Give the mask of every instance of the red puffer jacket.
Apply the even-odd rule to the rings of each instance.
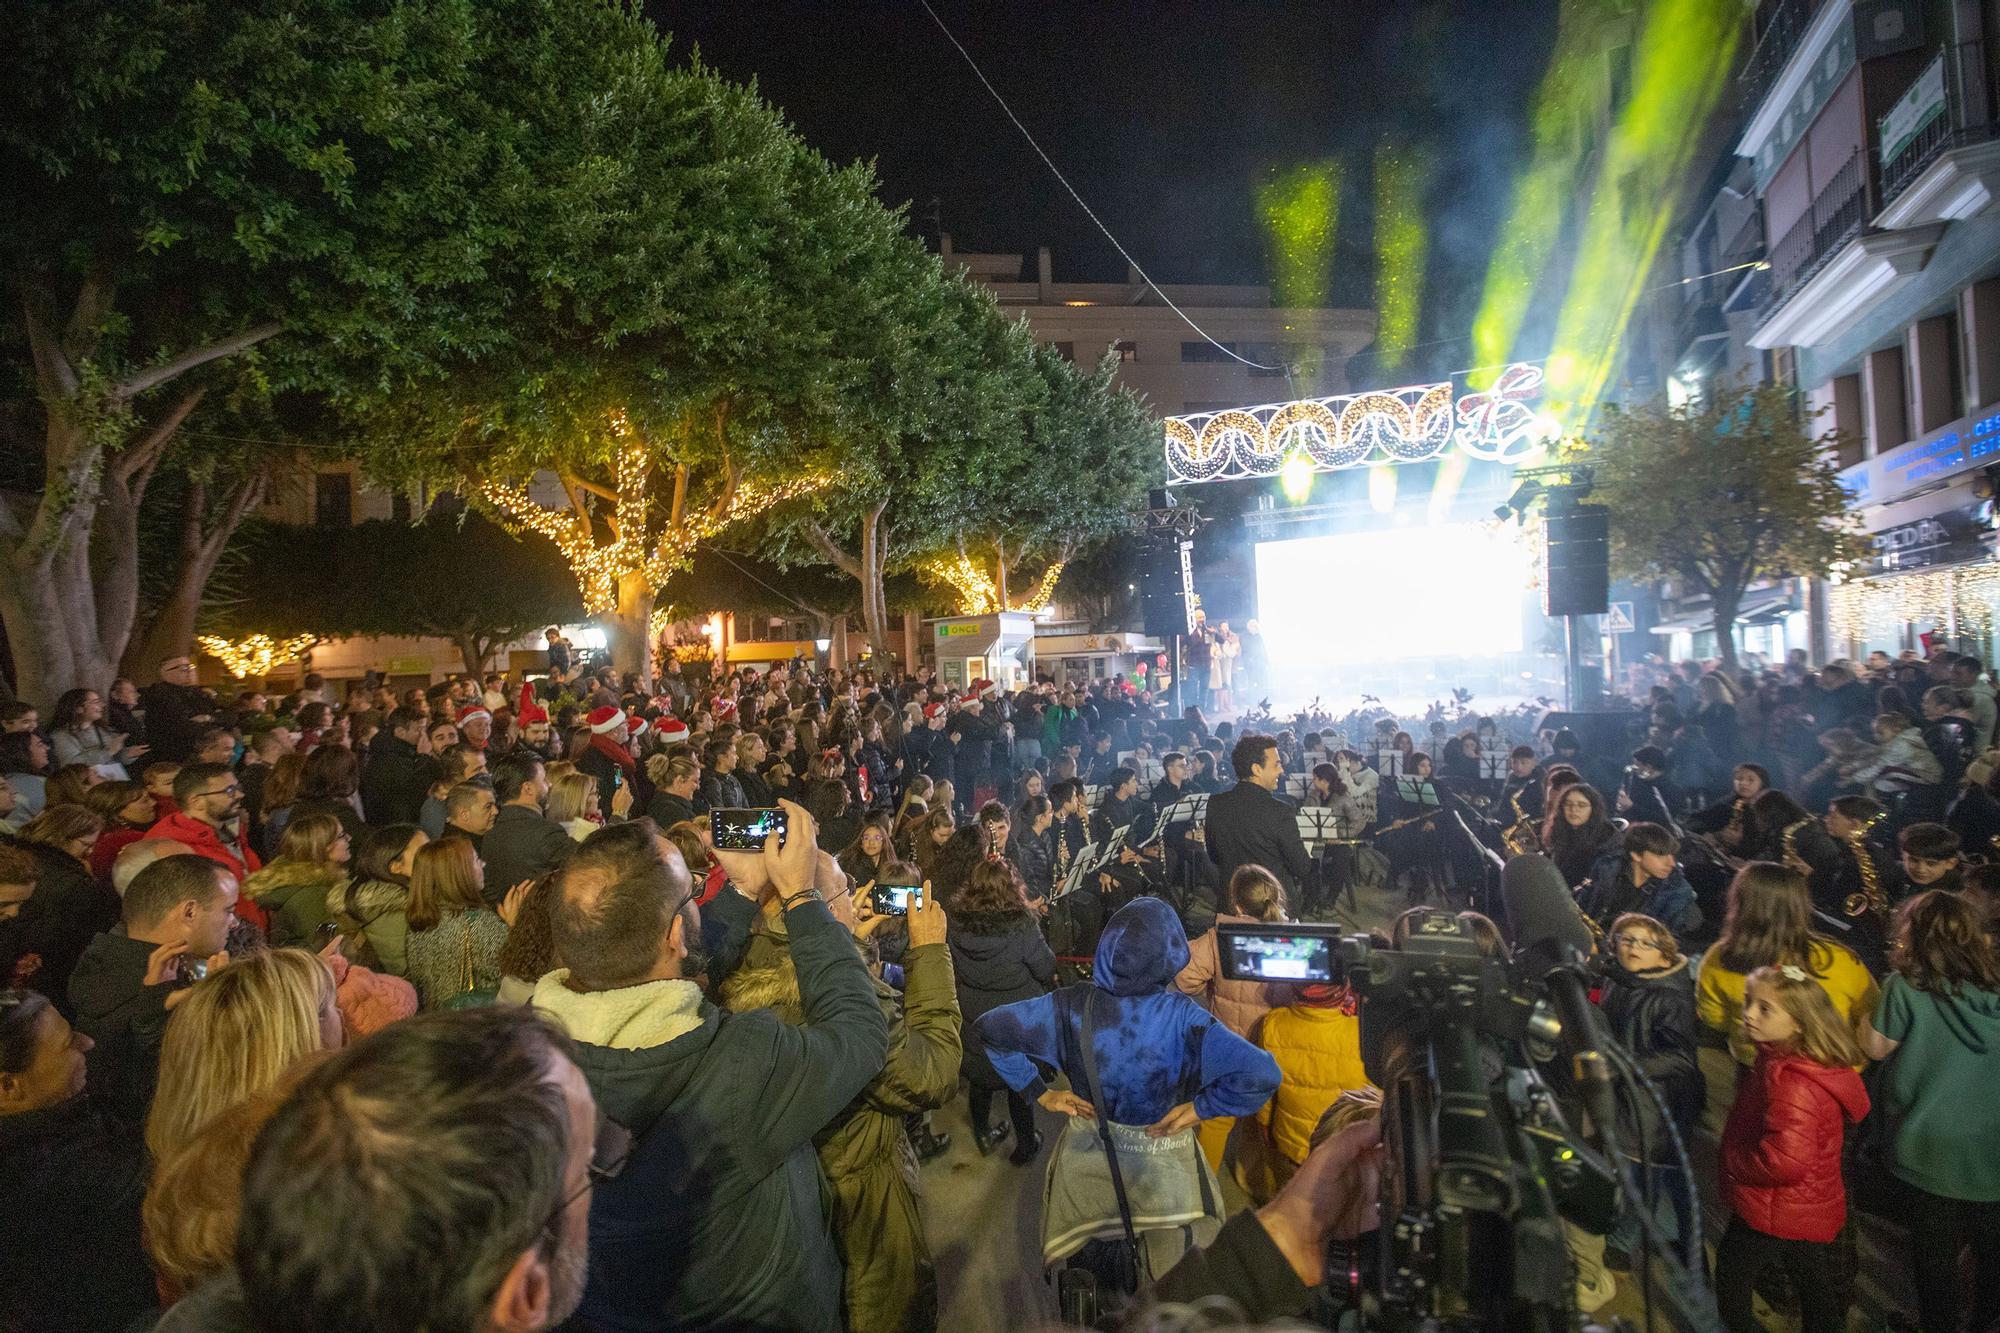
[[[1847,1211],[1841,1164],[1845,1125],[1861,1121],[1870,1104],[1858,1074],[1846,1067],[1830,1068],[1800,1055],[1760,1045],[1757,1062],[1740,1083],[1722,1138],[1720,1162],[1723,1199],[1738,1217],[1756,1231],[1779,1238],[1821,1242],[1833,1241],[1844,1224]]]

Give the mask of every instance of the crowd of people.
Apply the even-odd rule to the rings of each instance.
[[[1562,730],[1510,747],[1481,725],[1422,749],[1403,733],[1367,749],[1307,727],[1241,734],[1119,682],[970,681],[792,665],[701,675],[672,663],[652,689],[553,651],[547,678],[474,677],[397,690],[376,679],[217,695],[178,657],[153,682],[0,706],[0,1170],[15,1189],[0,1238],[0,1330],[931,1329],[940,1293],[920,1201],[924,1164],[952,1148],[931,1114],[963,1094],[976,1153],[1043,1168],[1041,1258],[1066,1318],[1143,1318],[1160,1304],[1224,1294],[1252,1321],[1324,1312],[1327,1240],[1372,1233],[1382,1100],[1365,1067],[1353,988],[1232,979],[1216,927],[1336,918],[1398,944],[1431,913],[1458,917],[1491,957],[1513,950],[1489,866],[1525,857],[1595,926],[1603,1015],[1664,1095],[1623,1127],[1664,1232],[1688,1242],[1698,1196],[1726,1204],[1714,1280],[1730,1328],[1756,1328],[1753,1295],[1795,1305],[1808,1333],[1840,1328],[1852,1289],[1853,1207],[1903,1226],[1922,1330],[1989,1329],[2000,1308],[1999,966],[1994,951],[2000,788],[1993,687],[1966,657],[1777,669],[1757,679],[1686,663],[1631,712],[1629,744],[1592,747]],[[1611,1229],[1569,1229],[1578,1306],[1600,1310],[1647,1257],[1637,1202]],[[787,828],[756,851],[716,845],[712,812],[779,808]],[[1718,1142],[1714,1178],[1689,1181],[1670,1149],[1708,1133]]]

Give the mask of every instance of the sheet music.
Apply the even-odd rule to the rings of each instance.
[[[1394,748],[1379,748],[1376,753],[1378,775],[1384,779],[1400,777],[1403,773],[1404,755],[1401,750]]]

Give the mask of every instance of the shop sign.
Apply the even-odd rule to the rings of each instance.
[[[1885,168],[1946,109],[1946,90],[1944,57],[1942,52],[1914,82],[1880,121],[1880,159]]]
[[[1991,556],[1994,544],[1991,506],[1983,503],[1947,511],[1870,534],[1872,554],[1863,571],[1867,576],[1982,560]]]
[[[977,637],[981,632],[981,626],[976,623],[940,623],[937,628],[937,638],[965,637]]]

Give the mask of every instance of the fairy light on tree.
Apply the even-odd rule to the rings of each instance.
[[[811,492],[827,484],[824,475],[811,471],[777,481],[745,479],[734,460],[723,457],[713,495],[705,505],[691,502],[696,483],[688,463],[674,465],[671,496],[662,508],[653,495],[654,455],[646,439],[621,410],[609,413],[609,427],[615,443],[616,483],[608,487],[569,471],[558,476],[569,507],[555,510],[537,503],[521,485],[490,481],[481,486],[481,496],[506,518],[554,541],[576,576],[587,614],[603,617],[616,630],[651,641],[654,597],[668,578],[691,564],[696,546],[734,523],[758,516],[786,500]],[[656,528],[652,518],[664,508],[664,522]]]
[[[307,634],[278,639],[259,632],[235,641],[212,635],[199,635],[196,641],[202,651],[220,660],[233,678],[265,677],[280,664],[300,659],[319,641],[317,635]]]

